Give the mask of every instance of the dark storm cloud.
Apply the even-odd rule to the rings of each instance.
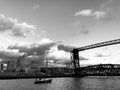
[[[23,55],[23,53],[19,53],[19,51],[17,50],[11,50],[7,49],[9,50],[0,50],[0,59],[5,60],[15,60],[21,56]]]
[[[73,50],[73,49],[77,47],[73,46],[69,46],[61,44],[58,45],[58,50],[63,50],[67,52],[69,52]]]
[[[66,52],[66,53],[70,53],[70,50],[71,52],[74,48],[78,48],[74,46],[68,46],[61,44],[59,45],[58,46],[58,50],[62,50]],[[79,55],[79,60],[88,60],[88,58],[84,57]],[[67,58],[65,61],[68,60]],[[70,57],[70,59],[71,59],[71,58]]]
[[[25,59],[27,60],[31,60],[33,64],[34,63],[36,62],[39,63],[41,65],[42,65],[46,64],[44,63],[44,59],[43,56],[33,55],[34,56],[29,56]]]
[[[27,54],[28,55],[40,55],[38,56],[43,55],[47,52],[46,51],[50,50],[51,47],[55,45],[55,43],[53,42],[49,43],[43,44],[32,44],[28,47],[29,46],[21,46],[16,44],[16,45],[10,46],[7,48],[12,50],[13,49],[17,49],[20,51],[18,52],[23,52]]]
[[[25,44],[23,45],[17,44],[9,46],[6,50],[0,50],[0,59],[8,61],[15,60],[16,60],[25,54],[24,61],[25,63],[29,63],[29,61],[32,61],[33,63],[36,62],[34,63],[38,62],[42,64],[41,65],[45,63],[44,60],[53,60],[55,62],[63,62],[69,60],[67,61],[71,61],[70,56],[70,52],[68,51],[70,51],[74,48],[76,47],[70,46],[66,46],[62,44],[59,45],[54,42],[49,42],[47,43],[34,43],[27,45],[29,44],[25,45]],[[78,58],[81,60],[88,60],[88,58],[81,56]],[[56,50],[53,49],[52,51],[52,48],[56,47]]]

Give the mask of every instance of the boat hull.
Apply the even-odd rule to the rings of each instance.
[[[35,81],[34,84],[38,84],[47,83],[51,83],[52,79],[47,79],[49,80],[43,80]]]

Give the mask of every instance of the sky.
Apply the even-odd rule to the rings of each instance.
[[[42,62],[47,59],[48,60],[52,60],[56,62],[66,62],[70,61],[70,52],[73,48],[80,47],[101,42],[110,40],[119,39],[120,37],[120,5],[119,7],[120,1],[118,0],[0,0],[0,59],[3,60],[15,60],[21,56],[21,55],[26,54],[26,59],[31,60],[36,60]],[[119,44],[117,45],[109,46],[81,52],[79,54],[81,62],[80,61],[81,66],[94,64],[107,63],[120,64],[120,56],[119,58],[120,53],[119,48],[120,50],[120,46]]]

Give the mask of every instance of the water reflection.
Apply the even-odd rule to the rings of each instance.
[[[120,90],[120,77],[110,77],[100,76],[102,77],[96,76],[97,77],[93,76],[95,77],[91,77],[77,78],[54,78],[52,82],[53,83],[45,84],[34,84],[34,79],[33,79],[26,80],[28,79],[21,80],[23,79],[17,80],[0,80],[0,90]]]

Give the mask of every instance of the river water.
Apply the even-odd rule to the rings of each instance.
[[[78,78],[54,78],[52,82],[53,83],[45,84],[34,84],[34,79],[21,79],[17,80],[19,79],[15,80],[0,80],[0,90],[120,90],[120,77],[116,76],[89,76],[90,77]]]

